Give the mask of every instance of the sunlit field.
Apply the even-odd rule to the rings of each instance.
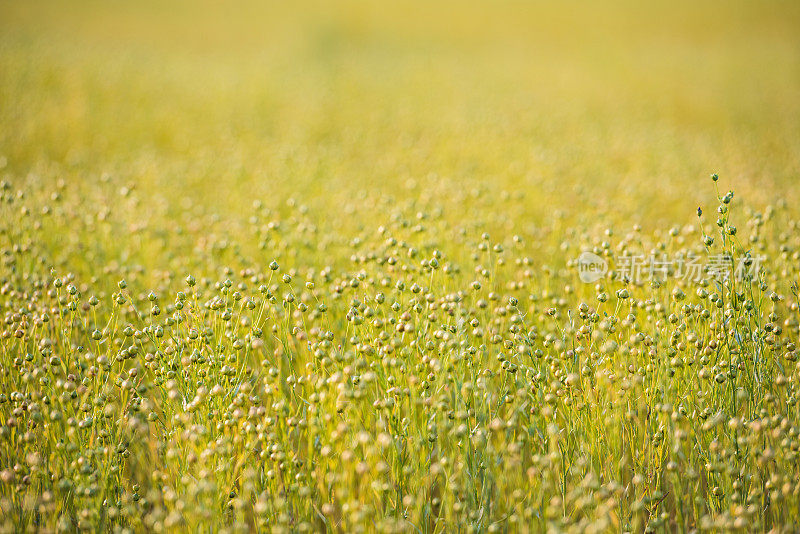
[[[212,2],[0,1],[0,532],[377,532],[429,533],[550,532],[797,532],[800,526],[800,367],[798,362],[800,243],[800,6],[796,1],[522,2]]]

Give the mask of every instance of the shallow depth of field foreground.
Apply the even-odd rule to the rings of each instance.
[[[272,2],[0,0],[0,532],[325,532],[481,533],[496,532],[797,532],[800,524],[800,365],[798,360],[800,251],[800,4],[794,1],[430,2]]]

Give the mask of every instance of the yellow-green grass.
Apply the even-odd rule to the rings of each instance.
[[[238,2],[0,2],[0,316],[0,526],[7,531],[83,530],[417,532],[792,530],[800,520],[798,374],[797,369],[800,139],[800,7],[795,2],[503,2]],[[723,254],[765,256],[757,278],[689,282],[674,272],[662,283],[620,280],[621,255],[677,257],[693,253],[706,263]],[[575,261],[583,250],[605,257],[612,270],[596,283],[582,283]]]

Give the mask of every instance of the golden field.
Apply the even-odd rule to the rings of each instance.
[[[611,2],[299,2],[16,2],[0,1],[0,530],[10,532],[589,532],[796,531],[800,520],[800,368],[797,363],[800,238],[800,5],[791,1]],[[604,264],[597,277],[585,278],[582,252]]]

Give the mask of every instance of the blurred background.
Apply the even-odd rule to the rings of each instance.
[[[37,183],[59,178],[72,184],[106,177],[153,194],[154,209],[201,206],[234,218],[256,198],[279,202],[294,198],[316,211],[322,220],[345,210],[353,221],[371,219],[372,198],[393,196],[453,209],[486,209],[537,223],[558,214],[589,222],[598,218],[655,226],[692,220],[697,204],[710,193],[705,181],[712,171],[751,202],[796,201],[800,162],[800,3],[793,1],[631,1],[365,2],[49,1],[24,2],[4,0],[0,3],[0,160],[6,174]]]

